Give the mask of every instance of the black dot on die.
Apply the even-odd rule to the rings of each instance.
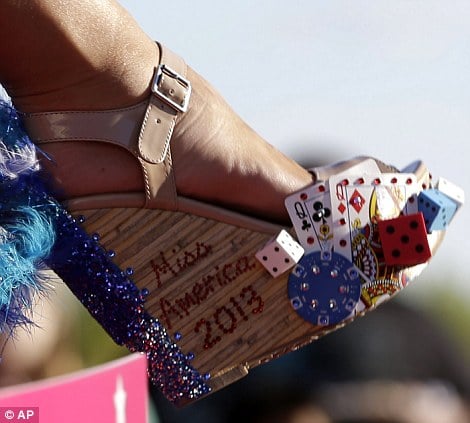
[[[284,259],[285,263],[289,263],[291,261],[287,258]]]
[[[274,267],[272,268],[273,272],[277,272],[278,270],[278,268],[276,267]]]
[[[262,259],[263,261],[267,261],[268,259],[268,257],[267,256],[263,256]]]
[[[417,229],[419,225],[418,222],[419,221],[413,220],[409,223],[410,228],[415,230],[416,229]]]
[[[276,252],[279,252],[279,247],[276,246],[274,249]]]
[[[422,253],[424,250],[424,246],[421,244],[417,244],[415,247],[415,251],[418,253]]]
[[[396,258],[400,257],[400,251],[398,249],[394,249],[392,252],[392,256]]]
[[[410,240],[409,236],[407,235],[402,235],[401,238],[401,242],[404,244],[408,244]]]
[[[395,229],[393,225],[388,225],[386,228],[386,232],[389,234],[393,234],[395,231]]]

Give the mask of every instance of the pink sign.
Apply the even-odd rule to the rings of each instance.
[[[0,423],[24,422],[33,423],[143,423],[147,421],[147,385],[146,362],[145,356],[138,354],[134,354],[110,363],[63,377],[6,388],[0,390]]]

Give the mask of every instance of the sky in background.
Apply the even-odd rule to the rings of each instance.
[[[434,177],[443,176],[464,188],[470,194],[470,1],[405,0],[343,1],[296,0],[284,1],[192,1],[160,2],[155,0],[121,1],[151,37],[164,43],[177,52],[217,88],[241,116],[271,143],[291,157],[310,163],[347,158],[360,154],[371,155],[401,167],[416,159],[422,159],[432,171]],[[470,300],[470,206],[466,205],[452,224],[443,245],[421,277],[429,287],[446,284]]]

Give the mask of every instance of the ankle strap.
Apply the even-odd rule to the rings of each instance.
[[[139,160],[142,168],[145,185],[146,207],[177,210],[177,196],[171,157],[170,142],[177,117],[187,110],[191,89],[190,83],[186,78],[187,66],[181,58],[158,43],[160,50],[160,64],[156,69],[151,85],[151,94],[149,99],[131,107],[104,111],[70,111],[22,114],[24,125],[32,139],[38,144],[66,141],[95,141],[108,143],[125,148]]]

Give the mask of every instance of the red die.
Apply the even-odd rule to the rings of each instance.
[[[411,266],[426,262],[431,256],[431,252],[428,244],[426,228],[422,212],[417,214],[405,215],[392,219],[378,222],[378,228],[382,246],[385,262],[388,265]]]

